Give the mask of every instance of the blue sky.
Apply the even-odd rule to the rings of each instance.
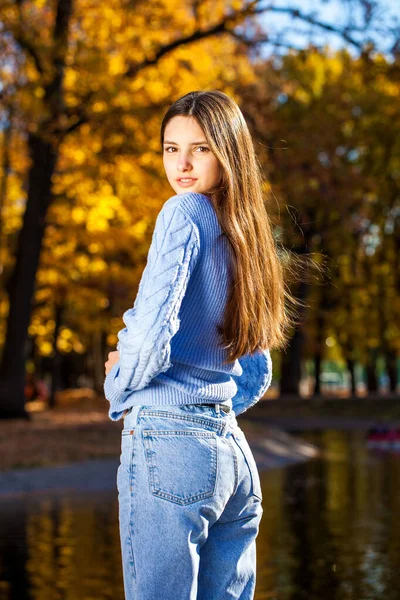
[[[314,12],[316,17],[321,21],[338,26],[342,26],[351,19],[356,24],[361,24],[360,12],[355,9],[357,1],[345,0],[275,0],[274,6],[281,7],[289,7],[297,8],[307,14]],[[310,38],[310,26],[283,14],[268,13],[259,18],[266,32],[280,32],[289,25],[291,30],[296,26],[297,31],[285,34],[285,39],[297,47],[306,46]],[[388,51],[395,41],[395,35],[390,36],[387,32],[388,27],[394,28],[396,21],[400,33],[400,0],[379,0],[379,14],[376,23],[380,25],[382,33],[374,33],[371,37],[378,45],[381,51]],[[346,45],[352,53],[358,52],[337,35],[322,31],[316,34],[316,29],[312,35],[312,40],[319,45],[328,44],[333,48],[338,48]],[[356,34],[360,40],[364,36],[369,34]],[[270,50],[266,49],[262,54],[266,55],[270,54]],[[278,50],[278,54],[285,53],[284,49]]]

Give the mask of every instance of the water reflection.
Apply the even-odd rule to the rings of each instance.
[[[322,449],[322,458],[279,469],[261,472],[264,500],[264,512],[257,543],[258,576],[255,600],[390,600],[397,600],[400,596],[400,528],[397,521],[399,506],[400,453],[367,449],[364,432],[305,432],[300,436]],[[124,600],[118,528],[118,510],[116,492],[74,495],[61,492],[57,494],[38,494],[0,501],[0,600]]]
[[[398,567],[400,556],[400,529],[397,519],[399,501],[398,488],[400,472],[400,453],[367,450],[364,432],[327,431],[301,434],[303,438],[323,449],[323,458],[288,467],[284,470],[263,473],[264,513],[258,542],[259,570],[256,599],[295,600],[305,598],[309,600],[382,600],[397,600],[400,596],[400,576]]]
[[[57,494],[49,495],[34,494],[27,500],[0,502],[0,600],[93,600],[115,600],[124,599],[118,529],[118,509],[115,494],[106,493],[98,494]]]

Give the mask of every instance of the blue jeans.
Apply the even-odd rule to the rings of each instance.
[[[253,455],[243,432],[239,427],[233,410],[226,412],[217,404],[206,405],[154,406],[135,406],[126,414],[122,433],[120,465],[117,474],[120,533],[125,600],[225,600],[232,599],[249,600],[254,598],[256,575],[256,539],[262,514],[262,495],[259,475]]]

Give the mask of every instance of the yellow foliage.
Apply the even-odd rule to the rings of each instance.
[[[123,74],[126,69],[126,63],[124,57],[120,54],[115,54],[109,57],[109,74],[112,76]]]
[[[95,102],[92,106],[92,109],[94,113],[99,113],[104,112],[107,110],[107,106],[106,102],[102,101],[97,101],[99,102]]]
[[[79,255],[75,260],[75,264],[80,270],[85,271],[87,268],[90,262],[88,256],[84,255]]]
[[[147,219],[141,219],[129,228],[129,232],[132,236],[133,237],[139,241],[143,240],[148,227],[148,223]]]
[[[66,340],[70,340],[73,336],[74,335],[71,329],[67,328],[68,327],[63,327],[60,331],[59,333],[60,337]]]
[[[107,344],[109,347],[113,347],[117,345],[118,341],[118,339],[117,334],[113,334],[111,332],[108,336],[107,334]]]
[[[301,88],[299,88],[295,91],[294,96],[294,98],[300,102],[306,104],[310,103],[311,98],[311,94],[305,90]]]
[[[65,89],[68,90],[73,89],[77,82],[78,78],[78,71],[72,67],[70,68],[66,67],[64,74],[64,81]]]
[[[42,356],[51,356],[53,353],[53,347],[52,343],[43,340],[40,345],[39,350]]]
[[[39,98],[43,98],[43,97],[45,94],[45,89],[44,91],[43,87],[37,87],[34,89],[34,93],[35,97]]]
[[[87,214],[85,210],[80,207],[74,207],[71,212],[71,216],[73,220],[76,224],[80,224],[84,222],[86,220]]]

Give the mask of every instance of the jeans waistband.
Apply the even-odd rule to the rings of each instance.
[[[218,414],[219,413],[221,409],[222,411],[228,414],[232,410],[233,404],[231,399],[227,399],[229,400],[226,400],[222,403],[214,403],[210,402],[212,403],[205,402],[207,403],[201,403],[190,405],[191,406],[210,406],[214,407]],[[130,413],[130,412],[134,406],[130,408],[125,410],[123,414],[124,419],[126,415]],[[162,408],[162,405],[155,405],[158,409]],[[168,405],[166,405],[166,409]]]
[[[171,418],[175,414],[180,418],[190,421],[198,421],[203,423],[207,422],[208,425],[225,436],[228,431],[241,432],[237,422],[235,414],[233,410],[229,410],[229,414],[224,412],[221,407],[221,403],[202,403],[200,404],[170,405],[158,405],[154,406],[146,405],[135,405],[130,408],[123,417],[124,425],[124,429],[134,429],[140,417],[155,416],[159,413],[163,416],[166,412]],[[211,404],[215,409],[218,416],[223,418],[219,419],[214,416],[195,410],[202,407],[209,407]],[[181,408],[186,409],[181,411]]]

